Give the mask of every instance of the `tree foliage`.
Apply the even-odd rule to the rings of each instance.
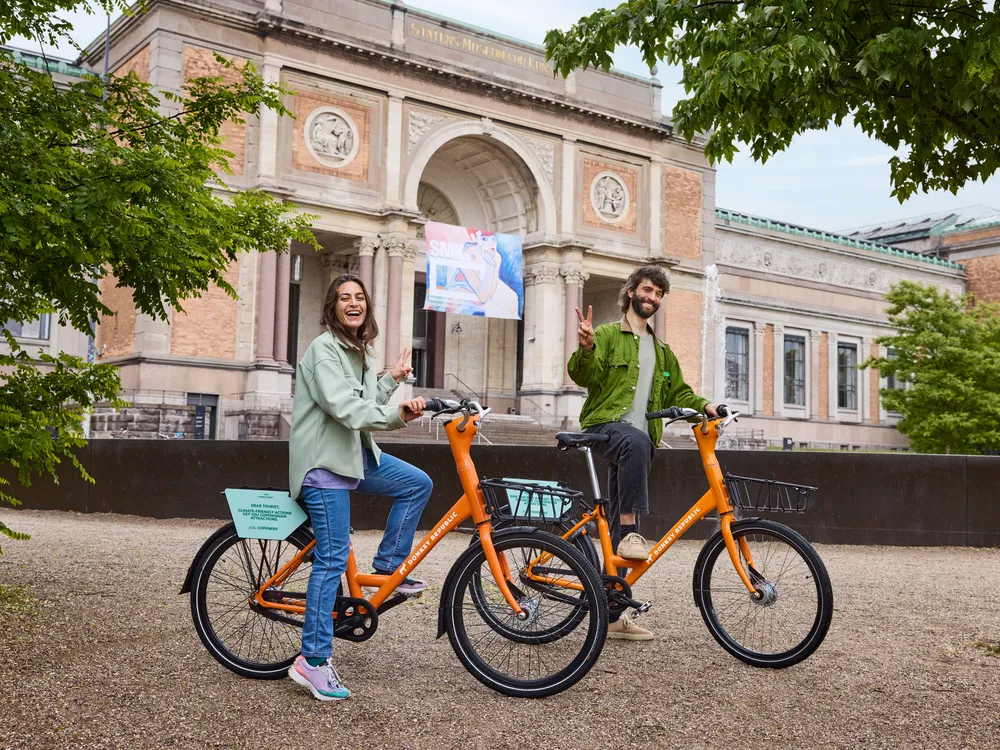
[[[314,216],[286,215],[291,207],[258,190],[231,192],[218,176],[230,170],[219,128],[227,121],[240,121],[266,107],[288,116],[282,87],[264,82],[249,62],[241,69],[238,84],[227,84],[221,77],[189,80],[183,96],[155,93],[134,74],[107,80],[91,75],[67,88],[57,88],[48,74],[19,63],[0,51],[0,252],[0,321],[27,323],[46,313],[82,332],[91,332],[91,321],[114,313],[100,299],[99,281],[129,289],[137,311],[165,320],[171,309],[183,311],[183,301],[215,287],[237,297],[223,273],[242,252],[285,250],[291,238],[317,246],[308,226]],[[103,400],[117,404],[120,383],[113,367],[88,363],[67,355],[31,357],[8,335],[11,354],[0,356],[0,463],[12,464],[24,484],[35,470],[57,477],[56,468],[63,458],[81,468],[71,450],[83,444],[82,411]],[[50,43],[69,31],[54,13],[86,6],[81,0],[0,0],[0,43],[19,33]],[[105,0],[103,8],[123,8],[122,0]],[[15,498],[0,490],[0,501],[12,502]],[[12,534],[2,523],[0,533]]]
[[[882,377],[892,376],[898,385],[892,389],[881,389],[885,409],[903,414],[898,429],[908,436],[915,451],[931,453],[979,453],[1000,448],[1000,314],[997,305],[977,304],[968,296],[951,295],[932,286],[905,281],[894,286],[887,295],[891,325],[897,330],[896,335],[878,338],[878,343],[888,348],[887,356],[871,358],[860,366],[877,368]]]
[[[636,45],[649,66],[661,60],[682,65],[686,97],[673,110],[674,128],[690,141],[698,133],[710,133],[704,152],[714,162],[732,159],[740,143],[748,145],[753,158],[762,162],[788,147],[795,135],[852,119],[866,134],[902,152],[889,160],[894,195],[902,202],[917,190],[947,189],[954,193],[968,181],[985,179],[996,173],[1000,160],[1000,12],[994,2],[955,0],[763,0],[629,0],[612,10],[602,10],[582,19],[567,31],[553,30],[546,35],[547,54],[561,74],[589,66],[610,68],[612,51],[619,45]]]

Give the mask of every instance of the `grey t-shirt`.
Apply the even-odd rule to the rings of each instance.
[[[654,336],[647,334],[639,337],[639,348],[638,352],[639,364],[639,373],[634,397],[632,405],[622,418],[622,422],[630,424],[648,435],[648,421],[644,418],[650,397],[656,362]]]

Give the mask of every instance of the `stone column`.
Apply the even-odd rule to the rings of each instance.
[[[837,335],[835,331],[829,331],[828,334],[829,365],[828,363],[829,419],[832,421],[837,421],[838,404],[838,373],[837,350]]]
[[[651,257],[659,257],[663,255],[663,245],[661,235],[663,166],[661,157],[655,155],[651,157],[649,180],[649,217],[648,221],[649,231],[649,253]]]
[[[274,251],[269,251],[260,255],[260,267],[258,288],[256,361],[263,363],[273,362],[274,340],[275,303],[277,255]]]
[[[561,231],[564,237],[570,238],[574,231],[575,209],[576,205],[575,192],[576,139],[571,137],[564,137],[562,142],[561,163]]]
[[[809,331],[809,352],[808,375],[809,381],[808,396],[809,400],[808,413],[811,419],[819,419],[819,343],[821,335],[821,331],[813,329]]]
[[[773,414],[777,417],[783,417],[784,397],[784,326],[780,324],[773,324],[773,355],[774,363],[773,386],[774,401]]]
[[[322,290],[322,297],[321,304],[325,301],[326,295],[334,279],[346,272],[347,269],[345,264],[348,259],[344,256],[339,256],[329,252],[321,254],[321,262],[324,273],[324,282]]]
[[[391,206],[401,206],[401,194],[400,196],[402,164],[403,96],[389,93],[386,144],[386,201]]]
[[[871,378],[874,372],[870,367],[858,371],[860,391],[858,401],[858,422],[863,423],[869,421],[872,413],[871,394]],[[863,337],[858,355],[858,363],[860,364],[868,358],[872,349],[873,341],[872,336]]]
[[[274,319],[273,350],[273,357],[276,362],[287,365],[289,306],[289,293],[291,262],[291,256],[290,249],[277,256]]]
[[[399,235],[391,235],[383,239],[383,245],[386,250],[388,258],[388,278],[386,302],[387,306],[386,318],[385,361],[386,365],[398,355],[400,350],[402,280],[403,282],[403,262],[408,246],[407,237]]]
[[[259,113],[259,161],[258,174],[261,182],[265,184],[276,182],[277,174],[277,161],[279,117],[276,111],[264,107]],[[270,54],[265,54],[262,63],[261,75],[266,83],[279,83],[281,66]],[[276,11],[268,8],[269,12],[280,13],[280,1]]]
[[[766,324],[758,320],[753,322],[754,343],[752,380],[753,398],[752,410],[755,416],[762,416],[764,404],[763,393],[764,395],[763,380],[764,369],[763,342]]]
[[[578,346],[577,327],[579,322],[576,311],[580,304],[583,282],[583,272],[580,266],[573,264],[563,268],[561,272],[565,280],[564,347],[563,385],[567,388],[577,388],[576,384],[571,380],[565,366]]]
[[[373,279],[373,263],[374,255],[380,241],[377,237],[363,237],[354,241],[354,247],[356,248],[358,256],[358,267],[357,274],[361,279],[370,295],[374,296]]]
[[[552,345],[560,339],[561,305],[558,283],[560,272],[559,266],[551,262],[540,262],[525,267],[525,278],[530,274],[533,278],[533,294],[526,298],[526,318],[525,335],[530,338],[525,347],[523,390],[552,389],[560,387],[563,381],[561,360],[564,348]]]

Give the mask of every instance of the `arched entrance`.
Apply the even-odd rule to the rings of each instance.
[[[440,145],[426,161],[417,184],[417,207],[427,220],[520,235],[526,238],[540,230],[540,204],[538,184],[525,159],[500,140],[479,133],[453,138]],[[423,312],[422,308],[427,283],[424,277],[425,259],[422,246],[416,260],[413,325],[414,364],[418,388],[444,389],[482,397],[498,410],[515,406],[520,373],[523,332],[523,322]]]

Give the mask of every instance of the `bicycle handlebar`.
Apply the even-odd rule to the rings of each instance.
[[[673,406],[666,409],[654,412],[650,412],[646,413],[646,420],[661,419],[667,419],[669,422],[696,417],[702,418],[707,420],[709,418],[698,410]],[[739,412],[730,410],[728,406],[724,404],[720,404],[717,408],[717,416],[724,419],[723,426],[727,426],[739,416]]]

